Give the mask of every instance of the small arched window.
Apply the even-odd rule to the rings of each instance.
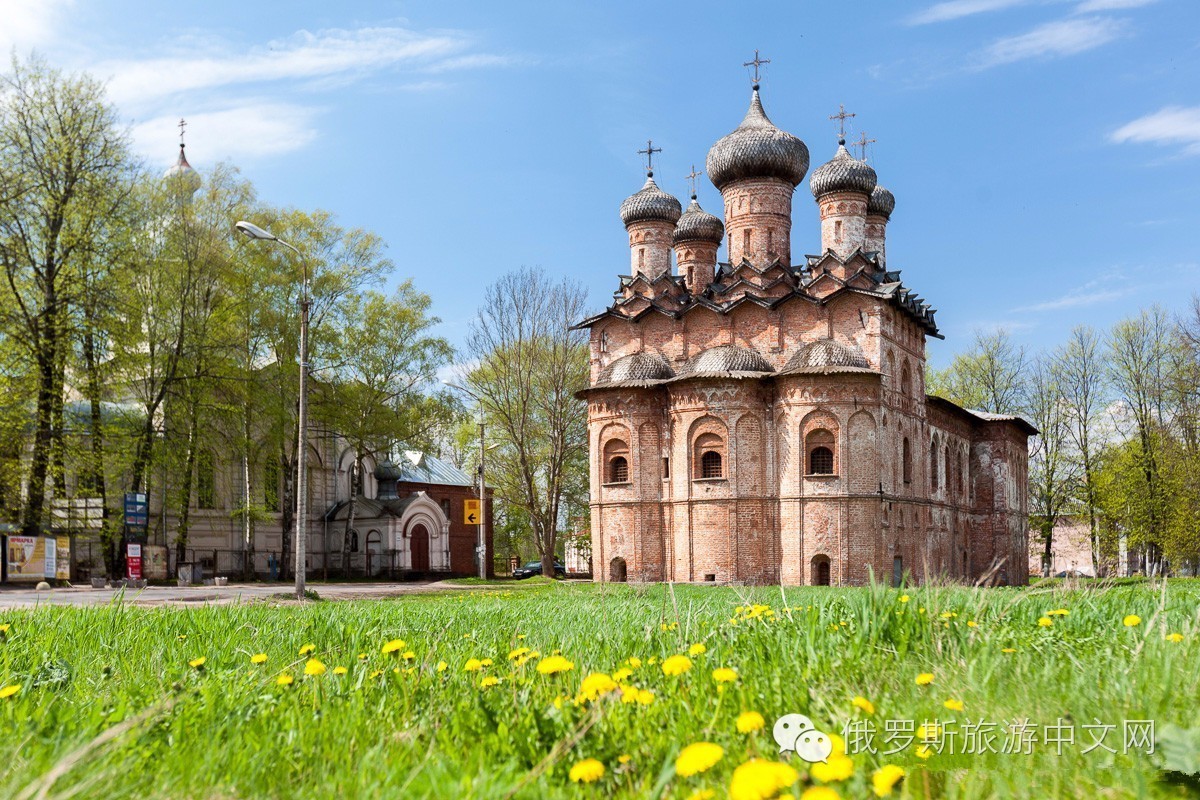
[[[694,444],[693,476],[698,479],[724,478],[723,462],[725,453],[725,443],[722,437],[716,433],[708,432],[697,437]]]
[[[623,456],[615,456],[609,462],[609,466],[608,483],[623,483],[628,482],[629,478],[628,460]]]
[[[953,474],[952,476],[953,463],[951,458],[949,446],[947,444],[943,449],[945,476],[945,485],[948,493],[953,492],[955,484]]]
[[[905,436],[902,443],[902,477],[905,484],[911,483],[912,477],[912,457],[910,440]]]
[[[964,495],[966,494],[966,475],[963,464],[963,458],[961,452],[960,452],[957,459],[957,465],[959,488],[960,493]]]
[[[912,382],[911,371],[906,359],[901,368],[901,377],[900,386],[902,394],[907,397],[912,395]]]
[[[701,478],[720,478],[723,476],[722,465],[722,458],[721,454],[713,450],[706,450],[701,457]]]
[[[806,439],[806,449],[808,453],[808,473],[812,475],[831,475],[835,473],[834,454],[835,437],[828,429],[817,429],[810,432]]]

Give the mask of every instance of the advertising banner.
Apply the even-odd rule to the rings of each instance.
[[[45,538],[36,536],[9,535],[7,553],[8,565],[8,581],[13,582],[38,582],[45,579]]]
[[[56,538],[56,567],[54,577],[61,580],[70,580],[71,554],[71,541],[69,536],[60,536]]]
[[[162,545],[142,545],[142,573],[144,578],[148,580],[168,580],[167,546]]]
[[[127,578],[131,580],[142,580],[142,545],[137,543],[128,543],[126,560],[127,568]]]
[[[46,538],[44,541],[44,572],[43,574],[46,579],[54,579],[56,571],[57,543],[56,538]]]

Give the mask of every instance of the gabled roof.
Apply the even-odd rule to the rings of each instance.
[[[1028,421],[1017,415],[999,414],[965,408],[947,399],[934,395],[926,395],[927,403],[932,406],[936,406],[952,414],[959,416],[976,425],[981,424],[1010,423],[1015,425],[1029,436],[1037,435],[1041,432]]]
[[[399,482],[424,483],[442,485],[473,486],[476,484],[471,476],[449,463],[430,455],[415,451],[406,451],[396,463],[400,470]]]

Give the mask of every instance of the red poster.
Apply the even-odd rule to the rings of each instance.
[[[141,580],[142,576],[142,545],[135,543],[127,543],[127,578],[131,580]]]

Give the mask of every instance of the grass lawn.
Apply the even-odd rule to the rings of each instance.
[[[189,609],[49,608],[0,616],[0,797],[170,798],[649,797],[876,797],[1090,797],[1195,796],[1200,724],[1200,581],[1104,588],[1031,587],[1027,589],[885,588],[814,589],[561,585],[299,606],[248,605]],[[821,765],[780,752],[771,731],[778,716],[806,714],[819,732],[853,734]],[[1135,734],[1127,748],[1126,721],[1154,720],[1154,753]],[[873,726],[875,753],[861,751]]]

